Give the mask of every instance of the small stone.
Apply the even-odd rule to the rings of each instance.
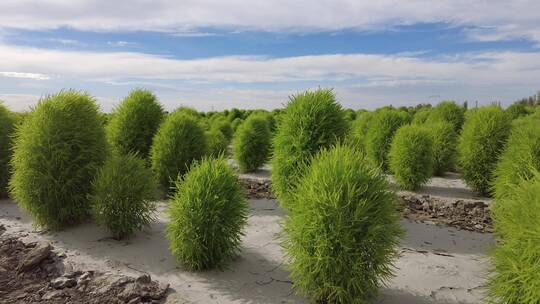
[[[51,286],[56,289],[61,289],[74,287],[77,283],[76,283],[75,279],[66,277],[59,277],[51,281]]]
[[[53,290],[44,294],[41,299],[44,300],[50,300],[54,298],[62,297],[64,295],[64,291],[60,290]]]
[[[50,256],[51,252],[51,248],[50,244],[46,243],[42,243],[34,248],[23,258],[18,267],[18,273],[24,272],[29,270],[33,268],[40,263],[45,259]]]
[[[474,228],[479,230],[483,230],[484,226],[483,228],[483,225],[479,224],[475,224],[477,225],[474,225]]]
[[[136,279],[136,282],[144,284],[148,284],[152,282],[150,275],[146,274],[144,274],[140,276]]]

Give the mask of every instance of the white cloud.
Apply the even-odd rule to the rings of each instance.
[[[341,0],[276,0],[272,1],[260,0],[247,1],[241,0],[222,1],[218,0],[143,0],[139,1],[71,0],[2,0],[0,4],[0,28],[49,29],[65,26],[84,30],[107,31],[134,30],[148,30],[191,33],[193,29],[208,27],[229,27],[235,29],[280,31],[328,31],[350,28],[364,30],[373,30],[386,29],[393,26],[420,23],[442,22],[460,26],[474,27],[470,32],[473,38],[484,40],[495,40],[513,38],[523,38],[540,42],[540,0],[503,0],[481,1],[459,0],[411,0],[407,1],[397,0],[361,1]]]
[[[38,80],[46,80],[50,79],[50,77],[46,75],[37,73],[33,73],[15,72],[6,72],[0,71],[0,77],[20,78],[24,78]]]
[[[133,87],[144,86],[156,91],[171,109],[180,102],[205,109],[231,107],[237,102],[245,107],[278,107],[294,92],[316,86],[334,87],[343,100],[363,107],[373,107],[388,103],[396,104],[401,103],[409,104],[437,101],[429,96],[439,95],[444,99],[491,101],[495,99],[507,102],[532,94],[540,87],[540,52],[490,52],[462,54],[458,56],[427,59],[410,54],[386,55],[360,54],[339,54],[278,58],[256,57],[219,57],[204,59],[184,60],[133,52],[89,52],[40,49],[0,44],[0,71],[0,75],[12,80],[0,84],[0,92],[48,94],[68,86],[90,91],[99,96],[103,96],[104,108],[109,109],[113,100],[117,100]],[[35,80],[50,79],[35,86]]]

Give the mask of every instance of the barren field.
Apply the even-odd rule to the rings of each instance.
[[[5,200],[0,202],[0,223],[6,230],[2,236],[19,236],[25,242],[50,242],[58,255],[66,255],[64,262],[67,268],[109,274],[119,274],[137,277],[147,273],[158,282],[170,284],[170,291],[165,303],[306,303],[307,299],[294,293],[286,268],[284,254],[280,246],[281,232],[280,223],[285,215],[275,199],[250,199],[250,211],[246,234],[243,239],[241,255],[225,269],[195,273],[186,271],[177,266],[169,250],[164,231],[168,219],[166,214],[167,202],[159,202],[158,218],[149,231],[140,233],[128,241],[116,241],[109,238],[107,232],[93,223],[89,223],[57,233],[34,230],[31,219],[21,211],[13,201]],[[375,303],[480,303],[484,295],[484,287],[489,266],[486,254],[494,243],[492,234],[465,230],[452,227],[425,215],[405,218],[400,222],[407,233],[400,245],[401,256],[396,262],[395,276],[382,291]],[[456,175],[445,178],[434,178],[420,193],[437,199],[450,205],[457,200],[490,202],[486,199],[474,197]],[[268,173],[263,170],[253,176],[241,176],[266,182]],[[412,195],[400,191],[399,195]],[[417,215],[422,212],[411,212]]]

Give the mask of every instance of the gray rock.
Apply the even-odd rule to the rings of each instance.
[[[51,247],[49,243],[41,243],[30,251],[22,260],[18,266],[18,273],[21,273],[30,270],[40,263],[45,259],[50,256],[51,252]]]

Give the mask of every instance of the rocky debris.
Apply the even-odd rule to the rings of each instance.
[[[404,217],[415,220],[426,221],[430,221],[436,224],[442,224],[469,231],[484,232],[493,232],[492,220],[490,214],[489,205],[482,201],[462,200],[448,201],[426,195],[408,194],[397,194],[404,206]]]
[[[275,197],[271,191],[271,181],[264,179],[248,178],[239,178],[239,181],[246,191],[247,197],[250,199],[275,199]]]
[[[19,237],[8,237],[4,235],[0,239],[0,303],[46,303],[50,304],[65,303],[93,303],[97,304],[108,303],[160,303],[166,296],[168,285],[164,285],[152,280],[149,275],[143,275],[137,278],[118,275],[107,274],[90,271],[65,271],[70,267],[64,267],[63,257],[56,254],[50,244],[44,243],[23,243]]]

